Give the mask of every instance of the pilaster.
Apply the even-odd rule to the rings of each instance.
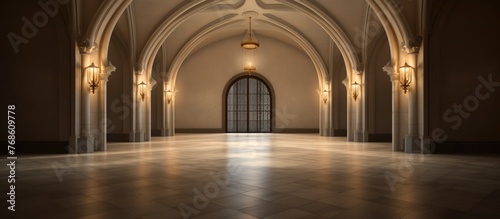
[[[406,42],[402,43],[402,48],[407,54],[408,60],[408,64],[414,68],[412,75],[412,83],[410,86],[408,93],[408,132],[405,138],[405,153],[421,152],[421,140],[418,133],[418,82],[417,71],[419,67],[417,65],[417,59],[422,39],[421,37],[417,37]]]
[[[400,144],[401,140],[400,135],[401,135],[400,130],[400,104],[399,97],[400,93],[399,82],[399,74],[394,70],[394,66],[390,60],[385,67],[382,68],[384,72],[386,72],[389,77],[392,84],[392,140],[392,150],[397,151],[401,148]]]
[[[97,44],[92,44],[87,40],[81,40],[78,45],[80,50],[81,58],[80,62],[81,64],[80,73],[81,79],[81,84],[80,91],[81,95],[80,122],[81,127],[80,128],[81,132],[77,141],[76,148],[72,148],[69,150],[75,153],[90,153],[94,152],[95,138],[92,133],[91,126],[91,103],[90,105],[91,94],[88,83],[87,79],[86,68],[92,64],[94,52],[96,51],[98,47]]]
[[[98,115],[99,120],[98,127],[98,136],[97,143],[96,148],[95,146],[96,151],[106,151],[107,149],[106,145],[107,141],[107,129],[108,125],[107,112],[107,82],[109,81],[109,77],[115,70],[116,72],[116,67],[112,63],[108,61],[108,62],[102,69],[100,76],[99,100]]]

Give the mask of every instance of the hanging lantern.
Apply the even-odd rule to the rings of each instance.
[[[257,51],[260,45],[257,41],[253,32],[252,27],[252,18],[250,15],[249,20],[249,27],[241,46],[243,50],[245,63],[244,67],[244,71],[251,73],[256,71],[256,67]]]
[[[86,75],[87,77],[87,81],[89,85],[90,91],[93,95],[94,94],[96,89],[98,88],[100,79],[99,77],[100,71],[99,67],[97,66],[92,62],[93,63],[89,66],[85,68]]]
[[[173,96],[173,92],[171,90],[167,90],[166,93],[167,103],[170,104],[172,100]]]
[[[323,90],[322,95],[323,103],[326,104],[328,100],[329,93],[328,90],[324,89],[326,90]]]
[[[414,70],[415,69],[411,66],[406,62],[405,61],[405,65],[400,67],[400,85],[406,95],[407,91],[408,92],[410,85],[412,81],[412,75]]]
[[[356,100],[357,102],[357,98],[359,97],[360,84],[358,82],[354,82],[352,85],[353,98],[355,102]]]
[[[141,98],[142,101],[144,101],[146,92],[147,84],[143,82],[142,81],[139,85],[139,94]]]

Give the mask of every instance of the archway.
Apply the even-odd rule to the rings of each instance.
[[[273,97],[269,84],[259,77],[248,75],[238,77],[234,80],[230,81],[225,93],[225,124],[226,132],[231,133],[268,133],[272,132],[272,109]]]

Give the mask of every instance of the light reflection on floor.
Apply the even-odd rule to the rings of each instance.
[[[391,151],[390,143],[360,143],[346,142],[345,138],[322,137],[310,134],[181,134],[168,138],[153,138],[152,142],[136,143],[109,143],[107,152],[79,155],[62,155],[23,157],[19,159],[17,167],[17,218],[183,218],[182,213],[200,218],[418,218],[471,218],[500,217],[500,160],[498,156],[420,155],[411,155]],[[6,181],[7,169],[2,167],[1,175]],[[5,207],[2,211],[2,216],[8,214]]]

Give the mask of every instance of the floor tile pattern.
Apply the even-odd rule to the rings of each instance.
[[[180,134],[174,137],[154,138],[151,142],[135,143],[109,143],[107,152],[76,155],[22,156],[17,160],[16,173],[16,213],[6,211],[7,205],[3,200],[1,218],[31,218],[46,219],[69,218],[102,219],[210,218],[231,218],[240,219],[267,218],[271,219],[318,218],[500,218],[500,157],[491,155],[426,155],[392,152],[389,143],[360,143],[348,142],[343,138],[322,137],[310,134]],[[8,169],[4,167],[0,169],[1,182],[7,182]],[[0,188],[4,193],[7,188]]]

